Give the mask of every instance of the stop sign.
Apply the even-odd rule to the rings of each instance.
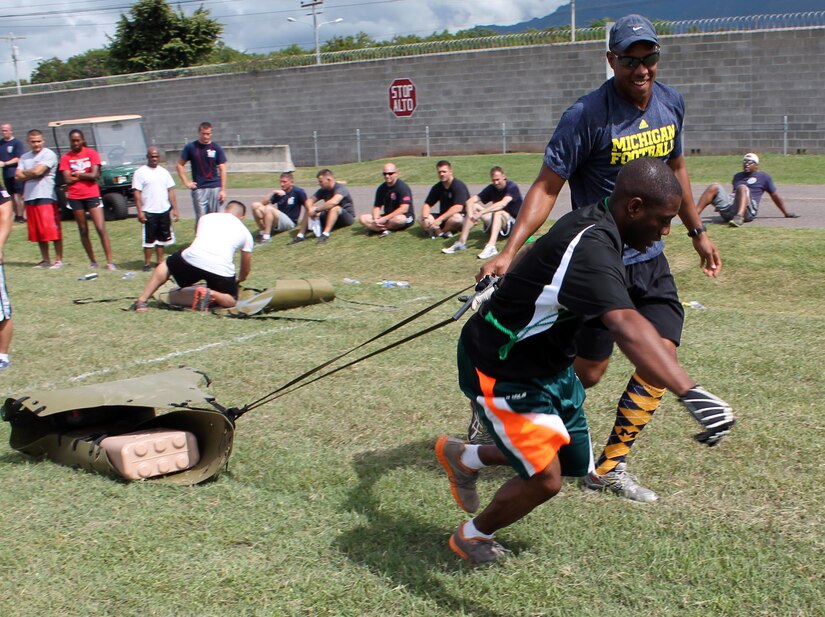
[[[394,80],[389,87],[389,108],[396,117],[407,117],[412,116],[417,106],[416,91],[414,83],[409,78],[400,78]]]

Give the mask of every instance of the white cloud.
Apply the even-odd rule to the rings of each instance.
[[[570,0],[362,0],[326,0],[319,22],[343,17],[342,23],[321,26],[318,32],[322,41],[336,35],[343,36],[364,32],[376,39],[388,39],[394,36],[414,33],[422,36],[445,29],[453,31],[489,24],[507,25],[546,15]],[[37,65],[36,58],[59,58],[63,60],[87,50],[105,46],[108,42],[106,35],[113,36],[120,13],[127,13],[133,0],[68,0],[34,4],[29,0],[3,0],[0,4],[0,36],[14,35],[25,38],[14,41],[19,51],[18,71],[21,79],[26,79]],[[266,53],[295,43],[311,51],[313,44],[313,27],[286,21],[288,16],[311,23],[299,0],[278,0],[267,2],[256,0],[182,0],[180,4],[188,15],[201,4],[224,25],[224,42],[231,47],[257,53]],[[0,39],[0,83],[15,79],[9,41]],[[173,0],[169,4],[177,10],[178,3]]]

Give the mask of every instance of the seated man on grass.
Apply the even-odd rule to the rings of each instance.
[[[271,234],[290,230],[294,228],[298,221],[303,207],[307,199],[306,192],[301,188],[294,185],[294,175],[290,172],[285,172],[280,175],[280,187],[258,202],[254,202],[251,207],[253,215],[260,231],[260,242],[263,244],[271,242]]]
[[[195,238],[189,247],[171,255],[155,269],[140,297],[130,306],[130,310],[141,312],[148,310],[147,300],[167,281],[172,277],[180,287],[188,287],[203,280],[207,285],[196,290],[193,308],[203,311],[208,309],[211,303],[223,308],[235,307],[238,294],[238,283],[247,279],[251,269],[251,256],[254,242],[251,234],[243,223],[246,207],[240,201],[229,201],[223,212],[204,214],[198,221]],[[234,255],[237,250],[241,251],[241,271],[236,280]]]
[[[713,183],[704,191],[696,205],[699,214],[711,203],[723,219],[732,227],[740,227],[743,223],[750,222],[756,218],[762,194],[767,192],[777,207],[781,211],[785,218],[798,218],[797,214],[788,211],[770,175],[759,170],[759,156],[753,153],[746,153],[743,159],[743,171],[735,174],[732,179],[733,195],[729,195],[720,183]]]
[[[474,225],[481,219],[484,226],[483,231],[489,234],[489,238],[482,252],[478,255],[478,259],[487,259],[498,254],[495,243],[498,237],[505,238],[509,235],[522,204],[522,197],[518,186],[515,182],[508,180],[501,167],[495,166],[490,171],[491,183],[478,194],[471,197],[467,202],[463,226],[459,240],[451,246],[441,250],[446,254],[453,254],[459,251],[466,250],[468,237]]]

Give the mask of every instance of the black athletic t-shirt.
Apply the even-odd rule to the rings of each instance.
[[[392,187],[383,182],[377,189],[374,203],[375,207],[382,207],[384,216],[394,211],[403,204],[408,204],[407,216],[415,217],[413,204],[412,191],[406,183],[399,179],[395,183]]]
[[[439,213],[434,216],[439,216],[445,212],[451,207],[456,204],[466,204],[470,197],[469,190],[464,182],[456,178],[454,178],[449,188],[445,188],[441,182],[436,183],[431,189],[425,201],[429,206],[434,207],[436,203],[440,204]]]
[[[603,202],[573,212],[563,217],[524,254],[513,270],[507,273],[500,286],[481,310],[470,318],[462,330],[461,338],[465,349],[477,367],[488,376],[511,381],[552,376],[570,366],[576,354],[574,336],[582,323],[599,317],[610,310],[635,308],[626,289],[621,240],[611,213]],[[505,331],[511,332],[517,341],[508,349],[513,339]]]

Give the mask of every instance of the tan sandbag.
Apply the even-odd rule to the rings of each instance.
[[[100,441],[100,445],[104,450],[115,469],[126,479],[135,480],[152,478],[182,471],[191,468],[200,460],[196,436],[188,431],[167,430],[159,428],[108,437]]]

